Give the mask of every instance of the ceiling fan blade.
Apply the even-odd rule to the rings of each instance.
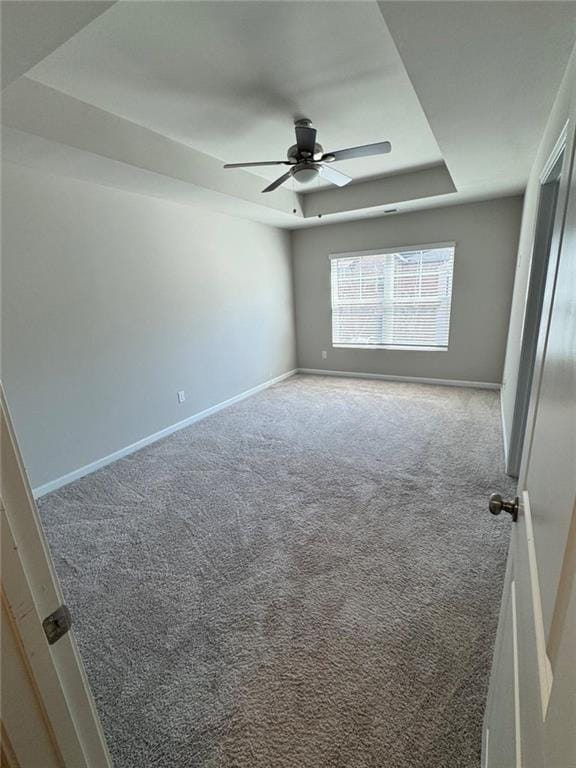
[[[261,166],[284,165],[290,165],[294,163],[287,161],[264,161],[262,162],[234,163],[226,164],[222,167],[227,168],[233,168],[250,167]]]
[[[295,128],[296,138],[298,150],[300,154],[305,153],[310,157],[314,155],[315,151],[316,136],[317,132],[316,129],[310,126],[296,125]]]
[[[326,180],[340,187],[344,186],[352,181],[352,178],[341,172],[333,168],[325,166],[322,166],[319,172],[319,175]]]
[[[261,192],[265,193],[273,191],[280,186],[292,176],[292,169],[284,174],[273,182]]]
[[[386,141],[336,151],[325,153],[321,159],[322,161],[329,162],[351,159],[389,153],[391,150],[391,146],[390,142]]]

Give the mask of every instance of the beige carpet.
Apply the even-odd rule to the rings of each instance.
[[[498,394],[487,391],[320,377],[297,376],[45,497],[39,506],[75,624],[76,633],[117,768],[478,768],[482,719],[511,520],[491,517],[486,506],[490,492],[512,493],[512,482],[503,475]]]

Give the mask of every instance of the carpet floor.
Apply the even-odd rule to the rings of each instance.
[[[488,513],[487,500],[493,490],[512,494],[513,482],[503,474],[498,393],[491,391],[298,375],[42,498],[39,507],[116,768],[479,768],[482,720],[511,524]]]

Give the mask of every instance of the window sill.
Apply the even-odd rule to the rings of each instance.
[[[432,346],[412,346],[390,345],[376,345],[332,344],[332,348],[362,349],[365,350],[382,350],[415,351],[424,351],[443,352],[448,351],[448,347]]]

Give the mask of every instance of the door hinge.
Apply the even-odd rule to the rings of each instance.
[[[43,620],[42,625],[49,644],[51,645],[55,643],[68,632],[71,627],[72,621],[70,612],[66,605],[62,604],[52,613]]]

